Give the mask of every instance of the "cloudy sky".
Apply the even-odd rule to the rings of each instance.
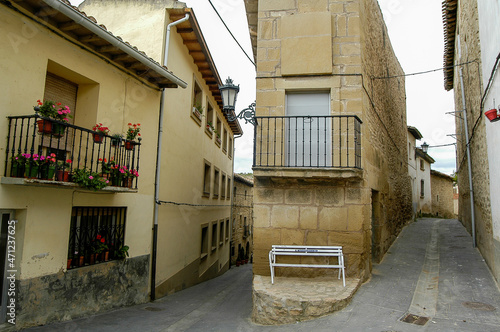
[[[441,0],[378,0],[384,16],[394,50],[406,74],[421,72],[441,68],[443,64],[443,28],[441,14]],[[455,146],[433,148],[433,146],[454,143],[454,139],[446,135],[454,133],[454,118],[444,113],[454,111],[452,92],[446,92],[443,87],[443,75],[442,70],[427,74],[406,77],[407,109],[407,124],[419,129],[424,137],[417,145],[426,141],[431,147],[428,152],[436,161],[432,168],[450,175],[455,169]],[[241,85],[236,107],[237,111],[244,109],[255,100],[255,68],[231,37],[219,19],[207,0],[184,0],[188,5],[193,8],[220,74],[221,78],[231,77],[235,83]],[[250,57],[253,59],[244,7],[243,0],[211,0],[231,31]],[[251,172],[253,127],[240,121],[245,132],[244,136],[236,140],[235,165],[235,172]],[[75,5],[80,4],[80,0],[70,0]]]

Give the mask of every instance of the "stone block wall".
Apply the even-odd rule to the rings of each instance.
[[[238,174],[234,174],[233,205],[233,214],[231,228],[232,226],[231,239],[231,264],[235,265],[238,258],[238,252],[240,247],[244,249],[245,256],[252,257],[253,249],[253,207],[253,182]],[[246,230],[245,227],[245,217],[246,219]]]
[[[255,205],[254,210],[255,224],[254,273],[260,275],[270,275],[268,254],[272,244],[301,245],[326,245],[343,246],[346,265],[346,275],[360,277],[364,268],[362,264],[369,249],[370,226],[369,222],[371,213],[370,204],[370,191],[362,186],[361,178],[318,178],[314,179],[294,178],[266,178],[259,176],[257,180],[254,198]],[[309,277],[327,273],[334,274],[339,272],[331,270],[276,268],[276,276],[302,276]],[[288,261],[299,260],[309,260],[312,258],[300,257],[289,257]],[[286,257],[280,257],[280,261],[287,261]]]
[[[454,211],[453,194],[453,179],[449,176],[433,170],[431,172],[431,180],[432,202],[432,214],[445,218],[455,218]]]

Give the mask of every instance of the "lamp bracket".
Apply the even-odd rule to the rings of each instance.
[[[244,119],[246,125],[246,123],[250,123],[254,126],[256,126],[255,109],[256,103],[254,102],[244,109],[237,115],[234,115],[236,114],[230,111],[233,109],[226,109],[225,111],[227,115],[227,119],[231,122],[236,120],[237,119]]]

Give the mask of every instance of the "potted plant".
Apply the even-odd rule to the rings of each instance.
[[[141,136],[140,131],[140,123],[135,124],[129,123],[128,124],[128,129],[126,135],[125,149],[128,150],[132,150],[135,144],[134,140],[138,137],[140,137]]]
[[[104,136],[108,134],[109,132],[109,128],[104,126],[103,125],[102,123],[98,123],[91,129],[94,131],[93,136],[94,142],[100,144],[101,144],[104,138]]]
[[[214,129],[214,133],[216,134],[216,141],[220,146],[221,142],[221,138],[220,135],[218,131]]]
[[[56,169],[56,154],[52,153],[50,155],[45,157],[41,157],[42,161],[40,167],[40,178],[46,180],[53,180]]]
[[[74,169],[72,177],[73,182],[87,189],[96,191],[108,186],[109,180],[102,178],[97,172],[92,172],[84,167],[83,169]]]
[[[99,258],[100,256],[101,261],[107,260],[106,254],[107,252],[109,256],[109,248],[106,243],[105,238],[98,234],[92,243],[91,249],[92,253],[94,256],[94,262],[98,256]]]
[[[214,130],[215,130],[212,122],[210,121],[209,121],[206,126],[206,129],[211,133],[209,134],[213,134]]]
[[[121,142],[123,139],[123,135],[121,134],[116,133],[111,136],[111,144],[113,147],[117,147],[121,146]]]
[[[69,171],[66,170],[71,167],[72,161],[71,159],[67,159],[66,161],[58,161],[57,163],[55,176],[56,180],[57,181],[69,182]]]
[[[139,176],[138,171],[134,169],[130,169],[124,168],[125,173],[124,174],[123,183],[123,187],[131,188],[133,183],[133,180]]]
[[[129,256],[128,249],[129,251],[129,246],[125,245],[124,245],[117,250],[116,250],[114,254],[116,259],[124,259]]]
[[[61,102],[56,102],[49,100],[44,100],[43,102],[37,99],[37,106],[34,107],[35,112],[43,117],[47,118],[51,118],[60,122],[68,122],[68,117],[71,117],[71,112],[68,106],[62,106]],[[60,123],[51,121],[47,119],[41,119],[37,121],[38,128],[40,133],[48,134],[53,133],[57,137],[61,137],[64,133],[66,126]]]
[[[20,153],[11,157],[11,171],[10,176],[13,177],[23,177],[25,172],[26,158],[23,154]]]
[[[201,102],[194,102],[192,110],[193,114],[200,120],[201,120],[203,112],[203,108]]]
[[[25,164],[25,177],[30,178],[36,178],[38,177],[39,169],[40,165],[44,162],[45,158],[37,154],[22,154],[22,155],[25,159],[26,163]]]
[[[497,109],[493,108],[485,112],[485,116],[491,121],[495,120],[498,116],[498,114]]]

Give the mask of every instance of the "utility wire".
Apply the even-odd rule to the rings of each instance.
[[[224,25],[227,30],[234,40],[251,63],[256,67],[256,65],[243,48],[235,37],[222,18],[213,4],[211,0],[208,0],[213,9],[216,13],[219,18]]]
[[[223,205],[225,204],[218,205],[202,204],[182,203],[170,201],[166,201],[158,200],[157,203],[161,205],[162,204],[167,204],[179,206],[201,207],[230,207],[233,205]],[[239,207],[244,207],[251,208],[251,206],[239,205],[234,205],[232,206]]]
[[[474,60],[470,61],[454,65],[445,67],[441,67],[441,68],[424,71],[407,74],[390,76],[377,77],[373,77],[373,79],[386,79],[402,77],[419,75],[439,71],[446,69],[452,68],[463,65],[475,62],[477,62],[477,60]]]

